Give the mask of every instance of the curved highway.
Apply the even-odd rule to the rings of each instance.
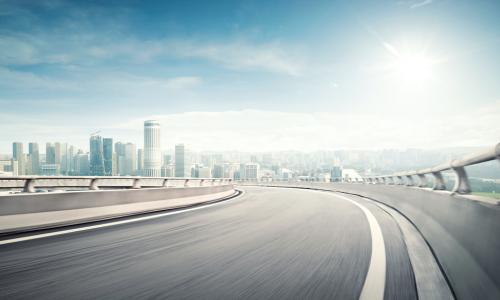
[[[404,238],[396,221],[376,204],[354,196],[344,196],[333,193],[283,188],[245,187],[243,196],[202,208],[166,216],[56,236],[0,245],[0,299],[34,298],[39,299],[114,299],[119,298],[228,299],[242,298],[263,299],[305,298],[314,299],[417,299],[416,284]]]

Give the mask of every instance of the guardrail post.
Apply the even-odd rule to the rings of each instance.
[[[498,161],[500,162],[500,143],[498,143],[495,147],[495,154]]]
[[[217,180],[213,179],[211,181],[211,185],[214,186],[215,185],[215,181]]]
[[[397,176],[398,181],[397,184],[398,185],[404,185],[404,180],[402,176]]]
[[[407,181],[406,186],[414,186],[414,183],[412,175],[406,175]]]
[[[455,184],[452,190],[452,192],[458,193],[461,194],[467,194],[471,192],[470,184],[468,178],[467,174],[464,167],[454,167],[452,163],[452,170],[455,172],[456,178]]]
[[[184,187],[188,187],[189,185],[188,186],[189,180],[190,179],[185,179],[184,186]]]
[[[141,187],[140,180],[139,178],[135,178],[133,182],[132,189],[140,189]]]
[[[441,172],[432,172],[432,174],[434,177],[434,181],[433,190],[445,190],[446,188],[446,187],[443,176],[442,176]]]
[[[24,185],[23,192],[30,193],[34,193],[35,191],[34,179],[26,179]]]
[[[90,190],[99,190],[98,181],[98,179],[96,178],[92,178],[90,182],[89,189]]]
[[[427,185],[427,179],[425,175],[426,174],[417,174],[418,178],[419,178],[419,182],[418,187],[426,187]]]
[[[390,185],[394,185],[394,177],[390,176],[388,178],[388,184]]]
[[[203,186],[204,180],[205,179],[201,179],[200,182],[200,184],[198,185]]]
[[[168,187],[168,179],[164,179],[163,182],[162,186],[166,188]]]

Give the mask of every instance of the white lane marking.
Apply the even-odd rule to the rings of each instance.
[[[221,204],[226,201],[221,201],[223,202],[218,202],[190,208],[168,212],[152,215],[148,216],[138,217],[131,219],[124,220],[111,222],[102,224],[88,226],[77,228],[58,231],[53,232],[22,237],[4,240],[0,240],[0,245],[10,244],[25,241],[68,234],[72,233],[85,231],[102,228],[125,224],[154,219],[177,214],[198,210],[209,207]],[[245,191],[240,191],[239,196],[243,195]]]
[[[365,215],[369,223],[372,240],[372,249],[370,263],[368,271],[362,290],[361,294],[359,299],[364,300],[383,300],[384,298],[386,271],[386,257],[385,246],[382,231],[378,222],[372,213],[367,208],[355,201],[347,197],[335,193],[334,195],[350,202],[360,208]]]

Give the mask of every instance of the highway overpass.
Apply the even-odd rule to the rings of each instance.
[[[451,299],[500,299],[500,206],[495,202],[469,198],[461,194],[403,185],[299,182],[235,184],[228,180],[180,180],[181,185],[168,186],[164,179],[156,179],[157,183],[143,184],[153,179],[133,178],[101,178],[99,185],[90,178],[78,178],[84,185],[93,186],[92,190],[55,193],[24,193],[0,197],[0,225],[3,229],[0,244],[0,299],[96,299],[136,298],[203,299]],[[46,178],[22,178],[16,186],[26,191],[40,186],[67,185],[76,179],[60,178],[49,184]],[[75,216],[70,221],[46,223],[48,219],[61,217],[61,212]],[[87,216],[104,211],[114,212],[91,219]],[[13,220],[33,220],[30,228]],[[123,189],[117,189],[115,185],[122,180],[128,180]]]

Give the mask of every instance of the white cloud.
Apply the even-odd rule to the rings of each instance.
[[[177,143],[184,143],[194,150],[212,150],[217,151],[232,150],[261,152],[266,151],[292,150],[307,151],[337,149],[397,149],[414,148],[431,149],[453,147],[489,146],[499,142],[500,130],[498,123],[500,116],[500,100],[495,103],[467,112],[442,115],[398,115],[352,114],[329,112],[308,113],[304,112],[286,112],[251,110],[212,112],[191,112],[163,115],[146,116],[119,124],[74,124],[69,119],[66,124],[59,120],[28,118],[21,115],[0,115],[0,127],[9,129],[0,137],[1,152],[9,154],[11,142],[15,140],[44,142],[60,140],[88,150],[88,133],[101,128],[103,136],[112,137],[117,140],[134,142],[142,148],[144,120],[153,118],[161,121],[163,149],[171,149]]]
[[[184,89],[191,88],[200,84],[202,81],[200,77],[192,76],[187,76],[183,77],[178,77],[167,79],[164,84],[166,88],[171,89]]]
[[[45,76],[42,76],[27,72],[14,71],[0,66],[0,87],[11,89],[20,89],[24,90],[26,89],[37,88],[47,90],[57,89],[60,90],[73,90],[77,88],[78,84],[74,82],[66,80],[62,80]]]
[[[33,73],[16,71],[5,68],[0,66],[0,87],[12,90],[23,90],[38,89],[46,91],[55,90],[59,92],[72,92],[74,97],[79,92],[90,90],[100,93],[110,93],[134,95],[140,94],[157,95],[161,96],[168,90],[187,90],[195,87],[203,83],[202,78],[195,76],[163,77],[158,77],[138,76],[126,73],[120,73],[112,72],[108,73],[100,72],[94,72],[88,75],[88,79],[84,80],[76,80],[69,77],[65,78],[57,78],[39,75]]]
[[[409,7],[413,8],[416,8],[430,4],[434,1],[432,0],[425,0],[421,1],[415,2]]]
[[[110,36],[103,37],[91,35],[71,36],[39,33],[35,35],[18,35],[0,36],[0,65],[30,65],[43,63],[56,64],[66,64],[91,65],[113,59],[122,59],[130,63],[151,63],[160,58],[171,58],[181,60],[203,60],[228,69],[246,71],[261,71],[286,74],[296,76],[301,73],[304,65],[302,57],[297,51],[292,51],[292,47],[283,45],[278,42],[258,43],[251,43],[242,39],[211,42],[189,39],[168,39],[147,41],[131,39],[110,40]]]
[[[397,3],[409,6],[412,10],[413,9],[428,5],[434,2],[433,0],[408,0],[404,1],[400,1]]]
[[[300,74],[302,67],[296,56],[295,58],[289,53],[278,43],[260,44],[252,45],[245,42],[238,41],[238,42],[223,43],[217,44],[216,43],[202,44],[190,42],[172,43],[166,43],[166,52],[174,50],[175,54],[181,57],[189,57],[206,59],[216,63],[219,63],[231,69],[242,70],[261,70],[279,73],[283,73],[296,76]]]
[[[141,139],[142,121],[151,118],[159,119],[162,124],[162,139],[166,148],[171,148],[176,143],[184,142],[196,150],[231,150],[254,151],[296,150],[309,151],[323,149],[367,149],[400,148],[438,148],[460,146],[487,146],[498,142],[500,131],[497,123],[500,118],[500,101],[494,105],[459,115],[429,116],[420,115],[402,116],[359,114],[344,114],[327,112],[309,113],[297,113],[251,110],[216,112],[194,112],[166,115],[151,116],[134,120],[114,127],[121,132],[128,130],[136,136],[136,141],[140,144]]]

